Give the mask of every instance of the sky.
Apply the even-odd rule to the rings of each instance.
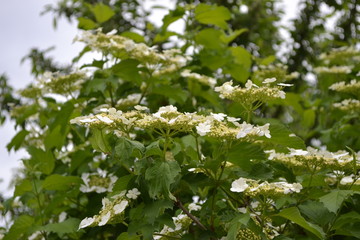
[[[57,62],[66,64],[72,60],[83,47],[81,43],[73,43],[73,39],[78,33],[75,22],[70,23],[65,19],[59,19],[57,29],[54,30],[52,23],[54,21],[50,13],[40,16],[40,13],[44,10],[45,5],[58,2],[56,0],[12,0],[3,2],[0,9],[0,50],[1,54],[0,61],[0,74],[5,73],[9,77],[11,85],[16,89],[21,89],[33,81],[33,79],[30,74],[30,63],[26,62],[20,64],[22,58],[29,53],[31,48],[36,47],[42,50],[55,46],[55,50],[50,53]],[[11,123],[7,123],[2,127],[0,127],[0,177],[3,181],[0,184],[0,191],[6,196],[12,196],[12,189],[7,188],[13,175],[13,169],[19,167],[21,162],[21,158],[26,156],[26,151],[21,151],[8,153],[6,149],[6,145],[16,133],[16,131]],[[281,23],[285,23],[296,15],[298,10],[297,5],[300,0],[284,0],[285,15]],[[157,25],[161,24],[161,20],[166,11],[162,10],[157,10],[151,18]],[[159,3],[165,4],[166,0],[148,0],[146,8],[150,7]],[[170,7],[174,5],[173,1],[167,0]],[[175,23],[172,27],[176,29],[180,26]]]

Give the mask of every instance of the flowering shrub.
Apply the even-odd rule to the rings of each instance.
[[[14,196],[1,205],[2,214],[15,220],[4,234],[4,240],[19,239],[253,239],[346,239],[360,238],[357,227],[360,222],[359,198],[360,188],[360,147],[358,131],[350,133],[359,126],[359,52],[353,48],[338,50],[323,56],[325,66],[315,68],[319,81],[318,91],[302,93],[322,96],[310,107],[300,105],[301,93],[292,92],[294,80],[300,77],[298,73],[288,73],[286,66],[269,62],[265,64],[253,62],[254,56],[240,46],[229,46],[226,22],[230,14],[226,8],[201,4],[187,9],[199,24],[208,24],[193,39],[197,51],[191,56],[185,53],[187,48],[161,50],[147,45],[136,37],[132,39],[113,32],[106,34],[99,30],[85,31],[76,39],[85,43],[86,47],[79,57],[87,51],[96,51],[103,57],[71,73],[43,73],[37,83],[21,91],[23,105],[13,107],[12,115],[21,129],[8,145],[9,149],[25,148],[30,156],[23,160],[24,167],[16,181]],[[228,54],[229,61],[219,65],[212,57],[206,57],[214,48]],[[346,133],[346,144],[337,139],[332,124],[341,120],[340,130]],[[215,46],[204,40],[207,35],[217,36],[222,46]],[[340,103],[332,102],[329,91],[338,92],[334,100],[353,97]],[[219,21],[213,21],[203,15],[215,13]],[[235,70],[246,71],[246,79]],[[324,119],[329,112],[335,112],[330,118]]]

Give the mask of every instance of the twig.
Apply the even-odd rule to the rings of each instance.
[[[207,230],[207,228],[193,215],[185,208],[178,198],[177,197],[177,201],[175,202],[178,207],[189,217],[201,228],[204,230]]]

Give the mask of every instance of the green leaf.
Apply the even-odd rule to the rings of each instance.
[[[174,183],[176,178],[181,171],[180,167],[176,161],[166,161],[157,160],[154,165],[146,170],[145,175],[145,179],[149,184],[149,194],[151,198],[156,198],[163,194],[166,196],[170,193],[170,185]]]
[[[92,135],[90,139],[92,146],[95,150],[100,151],[106,153],[110,153],[111,151],[111,147],[109,143],[109,138],[108,134],[105,133],[105,129],[99,130],[101,129],[92,129],[93,134]]]
[[[145,148],[142,143],[135,141],[133,141],[123,137],[119,137],[117,141],[115,148],[115,153],[117,158],[118,157],[121,163],[128,167],[129,167],[134,164],[133,163],[133,159],[130,157],[134,154],[133,153],[134,150],[138,150],[141,154],[145,152]]]
[[[342,235],[351,237],[355,237],[356,239],[360,239],[360,233],[359,224],[357,223],[353,224],[349,224],[345,227],[337,230],[334,235]],[[347,239],[355,239],[353,238],[345,238]],[[345,239],[344,238],[340,238],[343,239]]]
[[[230,19],[231,18],[231,14],[229,10],[225,7],[221,6],[202,4],[201,2],[195,9],[195,19],[201,23],[206,24],[211,24],[219,27],[223,29],[227,29],[228,27],[226,21]]]
[[[120,34],[121,36],[129,38],[138,43],[145,42],[144,36],[141,35],[137,33],[129,31],[125,31]]]
[[[169,98],[174,100],[178,103],[183,104],[187,99],[189,95],[190,94],[177,84],[173,85],[159,85],[154,88],[152,92],[155,94],[158,94]]]
[[[271,119],[264,119],[264,120],[260,122],[266,123],[264,122],[269,122],[270,124],[269,131],[270,129],[271,138],[269,139],[265,137],[262,138],[263,141],[274,145],[275,150],[282,151],[288,151],[287,148],[301,149],[305,149],[306,148],[305,144],[303,140],[297,136],[293,135],[293,132],[287,127],[279,122],[279,121]]]
[[[93,21],[90,19],[84,17],[80,17],[76,20],[78,20],[78,27],[79,29],[88,30],[95,29],[97,26],[97,24]]]
[[[4,240],[16,240],[21,239],[21,237],[29,231],[29,230],[33,225],[35,221],[34,218],[28,215],[21,215],[16,219],[11,227],[8,232],[3,239]]]
[[[49,129],[46,134],[44,141],[45,145],[46,150],[50,150],[54,147],[58,149],[61,149],[65,141],[67,134],[62,133],[61,130],[62,125],[58,125],[55,129],[51,130]]]
[[[223,66],[228,63],[229,59],[229,57],[222,49],[221,51],[214,49],[210,49],[204,48],[200,53],[199,55],[200,59],[204,66],[205,66],[211,69],[211,70],[215,70]]]
[[[243,142],[240,143],[235,145],[229,150],[228,159],[228,161],[236,165],[245,170],[250,170],[252,164],[251,163],[252,160],[261,160],[266,159],[265,154],[261,147],[259,145],[251,143]]]
[[[247,80],[250,74],[250,69],[252,62],[251,57],[252,57],[250,53],[245,49],[241,47],[230,47],[229,49],[231,53],[232,57],[232,61],[225,65],[224,70],[225,73],[229,73],[237,81],[245,83]]]
[[[117,240],[140,240],[141,238],[139,236],[135,235],[129,235],[129,233],[125,232],[121,233],[118,237]]]
[[[75,218],[69,218],[62,222],[58,223],[51,223],[44,226],[39,229],[40,231],[53,232],[58,234],[60,236],[58,237],[63,237],[64,234],[71,233],[78,231],[79,223],[80,225],[80,220]]]
[[[325,238],[325,234],[322,229],[318,226],[309,222],[306,221],[301,215],[298,209],[299,208],[293,207],[285,209],[284,209],[276,216],[280,216],[289,220],[295,223],[312,233],[320,239],[324,239]]]
[[[26,179],[23,179],[21,182],[16,184],[14,193],[14,197],[16,196],[20,196],[27,192],[32,192],[32,188],[33,186],[30,180]]]
[[[139,61],[132,59],[125,59],[127,60],[122,60],[120,63],[116,64],[111,68],[114,74],[119,77],[123,80],[125,81],[134,82],[138,84],[141,84],[142,80],[141,76],[140,76],[138,67],[139,63]]]
[[[341,208],[343,201],[353,194],[358,193],[351,190],[333,190],[333,191],[319,198],[319,201],[323,203],[324,205],[330,212],[337,213],[337,211]]]
[[[338,217],[332,227],[332,229],[340,229],[344,227],[345,225],[345,229],[347,225],[353,223],[359,223],[360,221],[360,214],[354,211],[351,211],[351,212],[341,215]]]
[[[76,188],[80,185],[82,181],[79,177],[75,176],[63,176],[58,174],[54,174],[49,176],[43,181],[43,188],[47,190],[56,190],[63,191],[67,190],[71,188]]]
[[[147,157],[156,155],[159,156],[163,156],[163,151],[161,149],[159,144],[160,140],[156,140],[158,141],[155,141],[150,144],[146,147],[145,156]]]
[[[252,59],[252,56],[245,48],[238,46],[236,47],[231,47],[229,48],[234,58],[236,64],[243,65],[246,69],[250,69],[252,62],[251,57]]]
[[[174,204],[172,200],[160,199],[162,200],[155,201],[149,204],[147,204],[145,209],[144,210],[144,214],[146,218],[146,222],[152,224],[155,222],[156,218],[164,213],[165,209],[172,209]]]
[[[31,157],[30,161],[33,166],[43,173],[49,175],[53,170],[55,166],[55,159],[51,151],[44,151],[41,149],[31,146],[27,149]]]
[[[319,226],[324,226],[330,222],[335,218],[334,214],[328,211],[328,210],[322,203],[313,201],[309,201],[299,206],[300,211],[305,215],[311,220],[317,224],[321,225]]]
[[[24,141],[26,136],[30,133],[29,132],[25,130],[23,130],[19,132],[12,138],[11,142],[6,145],[8,151],[11,151],[11,149],[14,149],[15,151],[19,149]]]
[[[104,3],[98,3],[90,9],[92,13],[93,13],[95,17],[97,22],[102,23],[108,21],[113,15],[114,17],[115,12],[108,6],[103,4]]]
[[[269,56],[263,59],[259,59],[261,60],[257,62],[259,63],[257,64],[262,65],[266,65],[264,66],[268,65],[276,60],[276,56],[272,55]]]
[[[220,37],[224,34],[220,31],[212,28],[209,28],[199,31],[195,37],[195,42],[198,44],[205,46],[206,48],[215,49],[220,49],[225,47],[225,45],[220,41]]]
[[[64,103],[61,108],[52,121],[49,125],[49,128],[52,130],[60,126],[61,126],[61,133],[65,135],[67,135],[67,131],[69,127],[69,122],[74,111],[74,105],[71,101],[67,101],[69,102]]]
[[[165,42],[169,37],[177,35],[179,35],[175,32],[169,31],[165,31],[167,32],[161,33],[156,34],[156,35],[154,39],[154,43]]]
[[[126,175],[119,178],[115,183],[113,188],[113,192],[120,192],[128,189],[128,187],[127,187],[129,182],[133,176],[134,175],[128,174],[130,175]]]
[[[314,125],[316,116],[315,115],[315,111],[312,109],[308,109],[303,112],[303,114],[302,121],[301,121],[304,126],[309,129],[310,128]]]
[[[232,32],[228,35],[223,34],[220,39],[223,40],[221,41],[227,44],[231,42],[237,37],[243,33],[248,31],[248,29],[244,28],[243,29],[239,29]]]

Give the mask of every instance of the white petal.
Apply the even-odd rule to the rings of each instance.
[[[115,214],[119,214],[123,212],[127,206],[128,205],[128,201],[126,200],[121,201],[118,205],[117,203],[114,207],[114,212]]]

